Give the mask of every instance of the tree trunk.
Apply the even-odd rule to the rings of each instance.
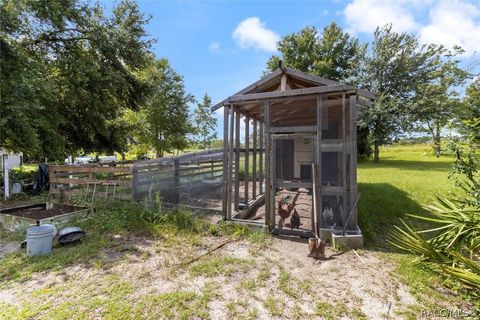
[[[433,136],[433,147],[436,157],[439,158],[441,153],[441,141],[440,128],[438,125],[436,128],[436,131]]]
[[[375,139],[374,142],[374,161],[379,161],[379,151],[380,141],[377,139]]]

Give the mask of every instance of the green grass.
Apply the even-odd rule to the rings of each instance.
[[[385,246],[386,237],[392,226],[399,222],[399,218],[403,218],[408,214],[423,214],[427,212],[421,207],[431,203],[435,195],[447,194],[455,190],[454,183],[447,178],[451,169],[452,156],[448,155],[437,158],[432,154],[430,145],[410,145],[408,146],[393,146],[381,148],[380,161],[366,160],[360,162],[358,166],[358,190],[361,194],[359,204],[359,224],[366,239],[367,246]]]
[[[386,252],[381,257],[396,264],[395,274],[404,284],[408,285],[412,294],[418,298],[424,308],[432,308],[439,302],[445,299],[445,289],[440,289],[446,286],[452,289],[449,297],[452,301],[459,302],[474,299],[452,282],[440,277],[426,266],[413,265],[414,256],[397,252],[392,246],[388,245],[387,240],[393,225],[400,223],[400,218],[406,218],[407,214],[425,215],[429,213],[422,207],[431,204],[435,196],[447,195],[459,191],[449,177],[453,160],[452,155],[446,154],[438,158],[433,155],[431,146],[425,145],[400,145],[381,148],[380,161],[366,160],[359,163],[358,175],[359,191],[361,195],[359,203],[359,224],[365,237],[367,248]],[[420,310],[416,306],[411,310],[407,310],[403,316],[414,319]],[[415,224],[419,222],[415,220],[408,220]]]
[[[193,276],[201,276],[212,277],[222,275],[226,276],[230,276],[235,273],[244,272],[253,267],[254,263],[252,260],[223,256],[215,257],[199,261],[193,264],[190,268],[190,274]]]
[[[190,247],[201,245],[202,236],[215,236],[227,239],[244,239],[256,246],[265,246],[271,241],[271,237],[263,232],[254,232],[246,227],[230,223],[213,224],[195,214],[180,209],[165,213],[160,213],[143,209],[139,206],[123,204],[101,209],[84,220],[71,221],[69,225],[76,225],[86,231],[86,238],[76,246],[63,246],[55,245],[51,254],[45,256],[28,258],[23,251],[16,251],[0,259],[0,289],[10,281],[21,281],[29,279],[33,273],[44,271],[58,271],[67,266],[77,264],[89,267],[103,267],[107,260],[106,251],[115,251],[124,256],[136,248],[126,247],[114,237],[120,236],[126,238],[133,236],[143,236],[159,240],[162,246],[177,250],[182,249],[186,245]],[[24,234],[1,231],[2,240],[19,241],[24,239]],[[241,261],[232,261],[231,263],[244,263]],[[219,262],[229,263],[229,261],[217,261],[213,262]]]

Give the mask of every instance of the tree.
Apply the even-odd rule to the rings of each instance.
[[[466,94],[462,103],[456,115],[456,129],[461,133],[480,147],[480,78],[477,77],[466,89]]]
[[[405,33],[400,34],[393,31],[390,24],[376,30],[371,48],[364,58],[358,70],[355,82],[357,86],[371,91],[377,94],[378,98],[373,105],[363,111],[359,119],[359,124],[369,129],[374,145],[374,160],[379,161],[379,146],[392,136],[402,131],[411,129],[411,118],[414,99],[422,84],[431,82],[442,65],[442,59],[446,50],[441,46],[433,45],[420,45],[416,36]]]
[[[202,102],[198,103],[194,111],[194,119],[196,127],[196,134],[200,136],[200,140],[204,149],[211,145],[211,142],[217,138],[216,131],[215,131],[217,123],[216,117],[210,110],[212,102],[210,97],[206,93]]]
[[[419,84],[413,103],[412,114],[412,121],[420,122],[420,130],[428,132],[432,136],[433,146],[433,150],[438,158],[441,153],[441,134],[442,130],[455,116],[459,111],[461,104],[460,94],[458,90],[469,75],[466,71],[459,67],[460,60],[454,58],[463,52],[460,48],[456,48],[454,52],[445,51],[437,69],[433,71],[429,82]]]
[[[187,135],[194,132],[193,127],[189,120],[189,104],[194,102],[193,96],[185,92],[183,80],[181,76],[171,67],[166,59],[160,59],[153,62],[144,75],[145,78],[150,79],[150,85],[153,87],[151,96],[140,110],[136,116],[136,135],[139,143],[146,145],[155,149],[157,158],[163,157],[165,152],[170,152],[176,149],[181,150],[185,148],[188,144]]]
[[[306,27],[298,32],[285,36],[279,41],[278,46],[281,56],[272,56],[267,62],[267,69],[272,71],[277,68],[280,60],[287,66],[305,72],[321,76],[332,80],[341,81],[345,81],[354,73],[366,47],[359,44],[358,40],[342,30],[335,22],[324,28],[321,35],[315,27]]]
[[[49,156],[78,150],[107,152],[122,151],[125,147],[125,124],[120,121],[125,110],[138,108],[145,100],[148,90],[146,82],[139,81],[137,74],[148,62],[151,42],[143,28],[148,21],[133,1],[124,1],[114,8],[111,14],[106,15],[100,6],[78,0],[56,1],[8,0],[1,3],[2,75],[1,80],[2,96],[2,120],[0,124],[0,146],[30,154]]]

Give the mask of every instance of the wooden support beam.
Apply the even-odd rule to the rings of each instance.
[[[253,91],[259,87],[273,80],[282,74],[282,70],[279,68],[273,72],[268,75],[237,92],[235,95],[241,95],[251,91]],[[228,99],[226,99],[211,107],[211,111],[213,112],[220,108],[226,103]]]
[[[289,127],[272,127],[270,128],[270,132],[275,133],[284,133],[293,132],[297,133],[302,132],[312,132],[312,133],[317,131],[317,127],[315,126],[293,126]]]
[[[357,197],[357,128],[356,124],[357,112],[357,96],[353,95],[350,98],[350,124],[351,146],[350,150],[351,154],[350,162],[351,160],[350,170],[351,178],[350,176],[351,189],[350,187],[351,193],[350,202],[352,207]],[[351,220],[351,224],[357,225],[357,209],[354,209],[353,217]]]
[[[347,198],[348,194],[347,189],[347,164],[346,166],[347,160],[347,139],[346,130],[347,126],[346,105],[345,93],[342,97],[342,127],[343,143],[342,166],[342,187],[344,188],[343,203],[343,219],[347,219],[348,212],[347,207]]]
[[[253,148],[252,169],[252,178],[253,182],[252,191],[252,198],[255,199],[257,195],[257,120],[253,120]]]
[[[222,211],[224,219],[225,221],[227,218],[227,201],[228,195],[227,191],[228,183],[228,177],[227,179],[228,173],[228,126],[229,106],[224,106],[224,117],[223,122],[224,120],[223,141],[223,165],[224,163],[223,170],[223,174],[222,178],[223,182]]]
[[[249,139],[250,141],[249,134],[250,119],[247,115],[245,118],[245,147],[244,176],[244,199],[246,206],[248,206],[249,196]]]
[[[259,193],[262,194],[264,190],[263,189],[263,180],[264,176],[263,171],[264,165],[263,160],[264,149],[263,151],[264,143],[264,127],[262,122],[260,122],[259,129],[259,141],[260,145],[259,158],[259,178],[258,176],[259,182]]]
[[[270,227],[271,229],[275,228],[276,222],[275,211],[276,207],[275,203],[276,195],[276,151],[276,139],[272,139],[273,135],[270,139],[270,143],[269,158],[270,162],[269,165],[270,185],[268,193],[271,195],[269,199],[270,203],[270,223],[271,223]]]
[[[286,74],[282,74],[281,79],[281,84],[280,89],[281,91],[285,91],[287,88],[287,78]]]
[[[235,210],[239,210],[239,202],[240,180],[240,113],[237,111],[235,115],[235,183],[234,206]]]
[[[315,87],[282,91],[265,92],[257,93],[244,94],[231,96],[228,100],[230,103],[235,102],[241,102],[258,100],[275,99],[282,99],[287,98],[304,96],[313,95],[324,93],[342,92],[351,89],[348,85],[332,85]]]
[[[229,149],[228,166],[229,170],[228,175],[228,195],[227,200],[228,198],[227,209],[227,219],[231,221],[232,215],[232,197],[233,175],[233,164],[234,132],[234,107],[232,104],[230,107],[230,113],[229,136]]]
[[[265,194],[265,224],[271,228],[272,224],[270,217],[271,217],[271,203],[270,198],[271,194],[270,193],[271,189],[270,166],[270,151],[271,149],[269,135],[270,119],[269,121],[270,105],[270,101],[264,101],[264,134],[265,156],[265,189],[266,187]]]
[[[316,148],[315,152],[316,166],[316,190],[314,191],[316,195],[316,209],[317,207],[316,220],[317,224],[314,231],[315,235],[319,237],[319,228],[320,230],[323,215],[322,200],[322,122],[323,100],[321,96],[317,96],[317,105],[316,128],[316,142],[315,144]]]

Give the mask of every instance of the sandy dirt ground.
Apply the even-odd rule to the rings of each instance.
[[[298,238],[277,237],[266,247],[242,240],[231,242],[221,238],[208,237],[203,239],[201,244],[183,246],[181,250],[166,245],[160,240],[133,238],[118,238],[129,250],[110,250],[103,252],[104,261],[101,267],[94,267],[77,264],[57,271],[33,273],[31,278],[24,282],[13,281],[0,285],[0,306],[20,306],[26,303],[41,305],[52,299],[58,304],[78,297],[78,304],[82,303],[81,297],[106,294],[101,289],[114,279],[116,285],[126,283],[133,288],[124,298],[126,303],[135,303],[150,295],[181,291],[199,292],[208,284],[214,284],[215,291],[214,298],[208,302],[208,314],[211,319],[237,319],[249,314],[258,319],[361,319],[402,319],[402,311],[417,305],[418,301],[409,293],[409,288],[395,279],[392,273],[394,265],[382,259],[380,253],[369,251],[356,251],[336,252],[327,247],[327,258],[322,260],[308,259],[306,241]],[[197,265],[218,259],[238,259],[231,265],[218,265],[219,274],[193,274],[192,269]],[[13,243],[4,242],[0,247],[0,258],[16,249]],[[216,251],[204,256],[200,256],[224,242],[229,242]],[[197,261],[188,263],[193,257],[201,257]]]

